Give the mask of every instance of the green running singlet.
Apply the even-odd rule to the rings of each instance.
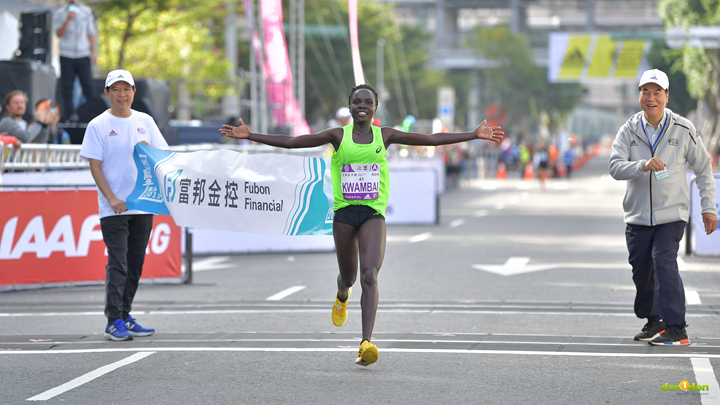
[[[343,128],[343,137],[337,151],[333,154],[331,164],[331,171],[334,199],[334,211],[350,205],[365,205],[371,207],[384,216],[388,204],[389,194],[389,177],[387,155],[380,128],[372,125],[373,141],[369,144],[356,144],[352,138],[353,122]]]

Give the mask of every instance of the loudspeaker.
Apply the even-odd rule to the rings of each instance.
[[[20,50],[20,58],[37,60],[47,64],[51,63],[51,43],[52,15],[50,11],[38,11],[40,12],[21,13],[21,34],[19,50]]]

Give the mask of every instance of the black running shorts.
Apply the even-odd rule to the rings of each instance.
[[[378,219],[385,220],[384,216],[379,213],[371,207],[364,205],[350,205],[334,211],[334,221],[349,225],[358,230],[367,220]]]

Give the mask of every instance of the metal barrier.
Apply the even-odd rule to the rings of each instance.
[[[80,157],[81,145],[23,144],[20,149],[16,150],[10,145],[0,145],[0,173],[5,172],[60,170],[73,170],[90,168],[88,161]],[[236,151],[245,154],[257,154],[268,153],[285,154],[306,157],[324,157],[326,148],[322,147],[299,149],[285,149],[262,145],[209,144],[196,144],[194,145],[183,145],[171,146],[169,150],[175,152],[185,152],[206,151],[224,149]]]

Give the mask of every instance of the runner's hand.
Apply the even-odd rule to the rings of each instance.
[[[493,142],[498,143],[502,141],[504,137],[504,132],[501,127],[497,126],[493,127],[486,127],[485,125],[488,120],[484,120],[476,129],[477,138],[489,140]]]
[[[240,125],[236,127],[228,125],[223,125],[219,132],[226,136],[238,139],[248,139],[249,137],[250,131],[246,124],[244,123],[242,119],[239,119],[239,123]]]

